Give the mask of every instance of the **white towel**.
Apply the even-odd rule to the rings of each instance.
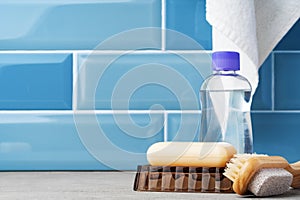
[[[258,84],[258,69],[275,46],[299,18],[300,16],[300,0],[206,0],[206,15],[207,21],[213,26],[213,50],[218,51],[222,50],[229,51],[237,51],[240,53],[241,65],[241,69],[240,74],[247,78],[251,84],[252,88],[252,94],[254,94]],[[227,128],[228,108],[218,101],[218,99],[211,96],[218,120],[222,130],[222,136],[224,140],[225,134]],[[245,108],[250,111],[251,104],[249,104],[249,108]],[[226,103],[226,98],[221,100]]]
[[[247,78],[250,82],[254,93],[258,83],[258,69],[276,45],[300,17],[300,0],[206,0],[206,16],[207,20],[213,27],[213,51],[224,50],[232,50],[240,52],[241,62],[241,74]]]

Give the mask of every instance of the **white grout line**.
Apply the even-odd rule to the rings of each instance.
[[[73,53],[82,54],[90,54],[95,51],[93,50],[74,50]],[[103,50],[103,52],[104,52],[104,51]],[[105,50],[105,52],[106,52],[106,51]]]
[[[166,110],[0,110],[0,114],[161,114],[165,115],[174,114],[198,114],[202,112],[198,110],[172,110],[174,111]],[[300,110],[273,110],[275,111],[269,110],[252,110],[251,113],[300,113]],[[168,118],[164,118],[165,121]]]
[[[275,71],[274,67],[275,65],[274,61],[276,60],[274,58],[275,56],[273,51],[271,54],[271,108],[273,112],[275,109]]]
[[[75,113],[82,114],[94,114],[92,113],[99,114],[164,114],[165,111],[163,110],[76,110]]]
[[[150,114],[168,114],[166,115],[173,114],[201,114],[201,111],[197,110],[77,110],[73,112],[84,113],[82,114],[86,113],[107,114]],[[275,111],[269,110],[252,110],[251,113],[300,113],[300,110],[273,110]]]
[[[163,115],[168,114],[198,114],[202,112],[199,110],[82,110],[76,109],[78,110],[0,110],[0,114],[7,113],[54,113],[69,113],[88,114],[94,113],[99,114],[165,114]],[[264,109],[263,112],[265,112]]]
[[[168,140],[168,114],[166,111],[164,114],[164,142],[167,142]]]
[[[211,53],[214,51],[210,50],[94,50],[92,51],[73,51],[75,52],[85,54],[130,54],[155,54],[172,53],[207,53]]]
[[[73,73],[73,81],[72,98],[72,109],[75,110],[77,109],[77,97],[78,95],[77,90],[78,92],[77,87],[78,82],[77,84],[78,72],[78,56],[77,52],[73,52],[73,67],[72,65]]]
[[[213,51],[211,50],[167,50],[163,49],[165,50],[138,50],[134,51],[130,50],[14,50],[16,51],[9,50],[1,51],[0,49],[0,54],[65,54],[71,54],[75,53],[78,54],[125,54],[129,53],[132,54],[156,54],[181,53],[193,54],[204,53],[210,53]]]
[[[93,112],[97,114],[134,114],[197,114],[202,112],[198,110],[76,110],[76,112],[81,113],[91,113]]]
[[[43,54],[52,53],[56,54],[65,53],[72,54],[73,52],[80,53],[84,54],[97,53],[97,52],[106,54],[115,53],[125,53],[130,51],[132,50],[96,50],[98,49],[92,50],[79,50],[73,49],[75,50],[0,50],[0,54],[23,54],[30,53]],[[165,30],[163,34],[162,32],[162,50],[137,50],[133,52],[135,53],[161,53],[167,51],[167,52],[169,51],[165,49],[165,35]],[[165,1],[166,0],[162,0],[162,22],[161,20],[162,25],[162,29],[166,30]],[[181,52],[192,53],[197,53],[201,52],[210,53],[213,51],[211,50],[172,50],[172,52],[176,52],[183,53]],[[273,53],[300,53],[300,50],[274,50]]]
[[[0,110],[0,114],[11,113],[18,114],[18,113],[22,114],[26,114],[49,113],[53,114],[54,113],[69,113],[88,114],[94,114],[92,113],[99,114],[162,114],[166,115],[171,114],[197,114],[202,112],[198,110]]]
[[[73,110],[0,110],[0,114],[40,114],[38,115],[43,114],[53,114],[57,115],[64,114],[72,114],[74,113]]]
[[[28,53],[33,54],[47,54],[49,53],[54,54],[64,54],[62,53],[71,54],[75,51],[71,50],[0,50],[0,54],[30,54]]]
[[[93,53],[106,54],[112,54],[127,53],[133,51],[131,50],[0,50],[0,54],[29,54],[27,53],[36,54],[49,54],[47,53],[55,54],[59,54],[66,53],[71,54],[75,52],[75,53],[80,54],[89,54]],[[214,51],[210,50],[167,50],[165,49],[165,45],[164,43],[162,50],[138,50],[131,52],[134,53],[138,53],[136,54],[143,53],[171,53],[169,52],[178,53],[211,53]],[[300,53],[300,50],[274,50],[273,53]],[[165,24],[161,24],[164,25],[165,27]],[[165,41],[165,38],[161,38],[164,39]],[[166,35],[161,35],[164,36]]]
[[[161,3],[161,28],[162,32],[161,39],[161,44],[162,42],[161,47],[162,51],[165,51],[166,49],[166,0],[162,0]]]
[[[201,114],[201,111],[199,110],[77,110],[74,112],[83,113],[83,114],[86,113],[106,114],[143,114],[180,114]]]
[[[209,54],[213,52],[212,50],[167,50],[164,52],[169,53],[173,53],[177,54],[175,53],[182,54],[202,54],[206,53],[204,54]]]
[[[95,50],[91,51],[73,51],[79,54],[129,54],[127,53],[134,54],[159,54],[178,53],[196,54],[203,53],[212,53],[212,50]]]
[[[100,53],[106,54],[121,53],[127,53],[133,50],[81,50],[77,50],[73,49],[75,50],[0,50],[0,54],[25,54],[30,53],[35,54],[48,54],[46,53],[57,54],[66,53],[71,54],[74,52],[81,54]],[[162,33],[162,50],[137,50],[133,52],[136,53],[160,53],[169,52],[188,53],[210,53],[213,51],[211,50],[171,50],[169,51],[165,49],[165,34]],[[300,53],[300,50],[274,50],[273,53]],[[166,18],[165,14],[163,14],[164,11],[165,13],[165,7],[163,6],[162,9],[162,29],[166,29],[166,25],[165,22]],[[165,3],[165,0],[162,0],[162,5],[166,4]]]
[[[199,110],[167,110],[165,111],[169,114],[199,114],[202,112]]]
[[[272,52],[279,53],[300,53],[300,50],[275,50]]]
[[[257,110],[255,111],[251,111],[251,113],[276,113],[274,114],[279,113],[300,113],[300,110],[273,110],[275,111],[269,110]]]

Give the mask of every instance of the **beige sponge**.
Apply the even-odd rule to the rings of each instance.
[[[227,162],[231,159],[236,152],[235,148],[231,144],[223,142],[210,142],[206,143],[202,142],[160,142],[154,144],[150,146],[147,152],[147,158],[150,165],[157,166],[190,166],[213,167],[225,167]]]

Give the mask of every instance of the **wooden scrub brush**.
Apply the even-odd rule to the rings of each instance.
[[[288,190],[289,190],[290,186],[294,188],[300,188],[300,161],[296,163],[290,165],[283,157],[277,156],[271,156],[256,154],[240,154],[234,156],[227,165],[227,167],[225,170],[224,175],[232,181],[233,181],[233,189],[236,193],[241,195],[245,194],[249,191],[258,196],[270,196],[282,194]]]

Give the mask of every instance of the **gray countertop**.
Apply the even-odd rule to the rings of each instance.
[[[139,192],[133,191],[133,185],[135,174],[135,172],[0,172],[0,199],[4,199],[8,200],[13,199],[41,199],[45,200],[50,199],[112,199],[174,199],[220,199],[224,200],[235,199],[244,199],[235,194],[219,194],[197,193],[183,193],[149,192]],[[267,199],[300,199],[300,190],[289,190],[286,194],[274,197],[270,197]],[[249,196],[245,199],[251,199],[254,197]],[[254,198],[257,200],[261,198]]]

